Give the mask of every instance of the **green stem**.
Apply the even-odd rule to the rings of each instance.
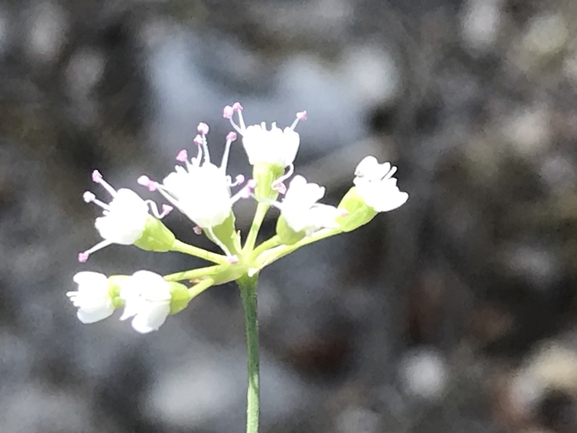
[[[172,246],[171,251],[179,252],[183,253],[197,257],[222,265],[229,265],[230,263],[225,256],[210,252],[201,248],[195,247],[178,240],[175,240]]]
[[[270,249],[278,246],[282,244],[282,242],[279,237],[280,236],[276,235],[260,244],[259,246],[255,248],[252,254],[251,259],[258,257],[258,255]]]
[[[213,279],[209,278],[208,278],[204,280],[195,285],[188,289],[188,292],[191,300],[213,285],[214,281]]]
[[[256,210],[255,215],[248,235],[242,252],[248,256],[253,251],[259,231],[267,212],[270,207],[270,204],[263,202],[259,202]]]
[[[302,240],[292,245],[282,245],[273,249],[265,251],[258,256],[253,259],[255,260],[257,269],[262,269],[299,248],[326,238],[342,233],[341,229],[324,229],[317,232],[310,237],[306,237]]]
[[[257,299],[257,292],[258,274],[251,277],[246,275],[237,280],[241,294],[245,318],[245,322],[247,343],[247,361],[248,379],[247,402],[247,422],[246,433],[258,433],[259,415],[259,359],[258,336]]]
[[[183,271],[164,276],[164,280],[174,282],[178,281],[189,280],[193,280],[210,275],[214,275],[220,270],[220,266],[216,265],[216,266],[205,267],[187,271]]]

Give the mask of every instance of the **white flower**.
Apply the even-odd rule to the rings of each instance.
[[[67,292],[66,294],[70,299],[74,306],[78,308],[77,315],[78,319],[83,323],[88,324],[102,320],[112,315],[114,308],[109,293],[109,285],[107,277],[102,274],[94,272],[79,272],[73,276],[73,281],[78,284],[78,291]]]
[[[335,207],[316,203],[323,197],[326,189],[315,183],[308,183],[303,176],[297,175],[292,180],[284,198],[280,205],[281,214],[290,228],[296,232],[305,232],[307,236],[322,228],[335,228],[339,226],[334,219],[339,215],[339,211]]]
[[[355,176],[354,183],[358,193],[368,206],[372,207],[376,212],[385,212],[390,211],[399,207],[407,201],[409,196],[406,192],[401,192],[397,186],[397,180],[393,176],[396,171],[396,167],[392,167],[390,163],[379,164],[376,158],[372,156],[366,156],[358,165],[355,171]]]
[[[258,125],[251,125],[246,128],[242,114],[242,107],[239,103],[235,103],[232,107],[227,105],[224,110],[224,117],[229,119],[236,131],[242,135],[243,145],[248,156],[251,165],[262,163],[270,164],[284,168],[288,167],[292,165],[296,157],[300,142],[299,134],[293,130],[300,120],[306,119],[306,111],[297,113],[297,117],[291,126],[283,129],[278,128],[274,122],[268,131],[265,123]],[[238,126],[231,118],[236,111],[240,120]]]
[[[232,211],[232,206],[239,198],[248,197],[251,189],[255,185],[250,182],[240,191],[232,197],[230,188],[244,182],[244,176],[237,176],[236,181],[232,182],[230,176],[225,175],[229,151],[232,142],[237,138],[236,133],[232,132],[228,134],[221,166],[219,167],[210,162],[210,156],[206,138],[209,126],[201,122],[198,127],[199,134],[193,139],[198,148],[198,156],[189,161],[187,153],[184,149],[177,156],[177,161],[184,163],[185,167],[179,166],[163,180],[162,184],[152,181],[147,176],[141,176],[137,182],[153,191],[157,190],[168,200],[202,229],[210,229],[223,223],[230,215]]]
[[[159,275],[149,271],[142,270],[135,273],[121,285],[120,296],[125,301],[125,308],[120,320],[125,320],[132,317],[132,327],[139,333],[148,333],[155,330],[158,330],[165,321],[170,311],[170,303],[171,299],[170,284]]]
[[[103,180],[102,176],[96,169],[92,174],[92,180],[100,185],[113,197],[111,203],[106,203],[97,199],[93,193],[86,191],[83,196],[86,203],[94,203],[103,209],[103,216],[95,219],[95,226],[104,241],[79,254],[78,258],[80,262],[85,262],[92,253],[112,244],[130,245],[135,243],[143,234],[149,214],[149,204],[153,205],[155,216],[161,218],[170,211],[170,207],[165,206],[162,214],[158,214],[158,210],[154,204],[142,199],[132,190],[123,188],[117,191]]]
[[[158,188],[165,197],[201,228],[206,228],[218,226],[230,216],[233,204],[230,191],[230,184],[224,172],[210,162],[200,165],[188,164],[187,169],[177,166],[175,171],[167,176],[163,181],[162,188]]]

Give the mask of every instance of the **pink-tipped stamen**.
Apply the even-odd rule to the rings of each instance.
[[[104,180],[102,175],[98,170],[94,170],[92,173],[91,178],[92,176],[92,181],[102,186],[112,197],[116,197],[116,190]]]
[[[286,187],[283,182],[291,176],[294,172],[294,164],[289,164],[287,173],[283,175],[274,181],[271,186],[273,190],[277,190],[280,194],[284,195],[286,192]]]
[[[199,226],[194,226],[193,228],[193,232],[197,235],[201,235],[202,233],[203,232],[201,227]]]
[[[291,131],[292,129],[293,131],[299,122],[307,119],[307,114],[306,110],[304,111],[299,112],[296,114],[296,118],[293,122],[290,127]]]
[[[83,200],[87,203],[93,202],[96,198],[95,194],[94,194],[91,192],[87,191],[83,193]]]
[[[92,173],[91,177],[93,182],[98,183],[103,179],[103,177],[101,173],[97,170],[94,170]]]
[[[345,217],[349,215],[349,211],[345,209],[337,209],[338,211],[338,216],[341,217]]]
[[[222,156],[221,165],[220,167],[222,171],[226,172],[229,157],[230,149],[232,142],[236,140],[237,136],[237,134],[236,133],[231,131],[227,134],[226,138],[225,149]]]
[[[188,154],[186,150],[184,149],[183,149],[177,154],[176,159],[176,160],[180,162],[184,162],[188,161]]]
[[[167,215],[174,210],[174,207],[166,204],[163,204],[162,207],[163,212],[161,214],[161,218],[165,217]]]
[[[230,183],[229,187],[234,187],[244,183],[245,179],[245,177],[241,174],[240,174],[236,176],[235,181]]]
[[[146,175],[142,175],[137,179],[137,183],[142,186],[146,188],[150,191],[153,192],[157,190],[158,188],[158,183],[152,180],[147,176]]]
[[[197,128],[197,130],[201,135],[205,135],[208,134],[209,130],[209,126],[205,123],[204,122],[200,122]]]
[[[89,258],[89,254],[84,252],[82,252],[78,254],[78,262],[83,263],[85,263],[88,259]]]
[[[243,110],[243,108],[240,102],[236,102],[232,105],[232,109],[234,112],[238,112]]]
[[[232,107],[227,105],[227,106],[224,107],[223,112],[223,117],[226,119],[231,119],[234,113],[234,111]]]
[[[238,256],[234,255],[230,255],[232,256],[227,256],[227,259],[230,264],[235,264],[239,262],[239,260]]]
[[[286,194],[287,189],[286,185],[282,182],[278,183],[276,182],[272,184],[272,189],[278,192],[279,194],[284,195]]]

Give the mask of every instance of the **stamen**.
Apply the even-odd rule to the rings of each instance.
[[[252,196],[252,192],[256,187],[257,183],[255,179],[248,179],[247,184],[232,197],[231,198],[231,202],[234,203],[241,199],[246,199],[251,197]]]
[[[299,121],[303,120],[303,121],[307,119],[307,114],[306,109],[305,111],[297,112],[296,117],[296,119],[295,119],[290,127],[290,129],[294,129],[297,125]]]
[[[145,187],[150,191],[153,192],[157,190],[158,188],[158,183],[154,181],[151,180],[148,176],[144,175],[142,175],[137,179],[137,183]]]
[[[288,179],[294,172],[294,164],[289,164],[287,173],[283,175],[274,181],[271,186],[273,190],[275,190],[284,195],[286,192],[286,186],[283,184],[284,180]]]
[[[234,255],[230,256],[227,256],[228,262],[231,264],[235,264],[239,262],[239,260],[238,256]]]
[[[245,131],[246,129],[245,123],[243,118],[242,111],[243,108],[240,103],[236,102],[233,106],[233,110],[237,112],[238,114],[240,130],[239,132]]]
[[[199,226],[194,226],[193,228],[193,232],[197,235],[201,235],[202,233],[202,228]]]
[[[223,112],[223,117],[227,119],[231,120],[234,113],[233,107],[227,105],[227,106],[224,107]]]
[[[337,209],[338,211],[338,216],[343,217],[345,217],[349,215],[349,211],[345,209]]]
[[[111,242],[107,240],[104,240],[87,250],[78,254],[78,261],[81,263],[85,263],[88,259],[91,254],[110,245],[114,242]]]
[[[209,130],[209,126],[205,123],[204,122],[200,122],[197,128],[197,130],[200,134],[204,136],[204,135],[208,134]]]
[[[83,200],[87,203],[89,203],[95,200],[96,198],[96,196],[92,193],[88,191],[87,191],[83,193]]]
[[[232,107],[233,111],[238,112],[242,111],[243,109],[242,105],[238,102],[235,102]]]
[[[154,201],[150,200],[146,200],[147,205],[148,205],[150,210],[155,217],[159,219],[163,218],[170,213],[173,209],[173,207],[166,204],[162,205],[162,212],[159,212],[158,206],[157,205]]]
[[[210,163],[210,154],[208,148],[206,137],[203,135],[198,135],[194,138],[193,142],[199,146],[199,153],[197,157],[199,163],[202,156],[202,155],[201,148],[204,153],[204,159],[205,163]],[[199,129],[200,131],[200,126]]]
[[[186,150],[184,149],[183,149],[177,154],[176,159],[176,160],[180,162],[184,162],[188,161],[188,155]]]
[[[116,195],[116,191],[113,187],[103,180],[103,178],[101,174],[98,170],[94,170],[92,174],[92,178],[93,182],[94,182],[101,185],[111,196],[115,197]]]
[[[230,183],[229,185],[230,187],[234,187],[244,183],[245,179],[245,177],[241,174],[240,174],[236,176],[235,181],[236,182],[231,182],[229,176],[226,177],[228,178]]]
[[[397,167],[395,166],[393,166],[387,174],[386,174],[382,180],[386,180],[391,178],[396,172],[397,171]]]
[[[229,156],[230,149],[232,142],[236,140],[238,135],[234,132],[232,131],[227,134],[226,139],[225,149],[223,155],[221,163],[221,167],[220,167],[223,172],[226,172]]]

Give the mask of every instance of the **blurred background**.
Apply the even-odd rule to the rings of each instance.
[[[177,150],[191,146],[198,121],[209,122],[211,152],[220,156],[229,126],[222,116],[222,106],[241,100],[247,122],[275,121],[288,126],[298,110],[308,110],[308,120],[297,127],[302,139],[295,172],[328,187],[326,202],[335,205],[350,186],[356,164],[368,153],[397,164],[400,189],[410,193],[408,204],[356,231],[300,250],[262,272],[259,299],[262,351],[262,432],[411,433],[576,433],[577,429],[577,3],[573,0],[102,0],[0,1],[0,428],[3,433],[102,432],[243,433],[246,383],[243,317],[238,293],[232,284],[212,288],[156,332],[142,337],[115,317],[93,325],[81,325],[64,293],[75,288],[71,277],[80,270],[127,274],[143,268],[168,273],[201,265],[182,255],[147,253],[131,247],[114,246],[93,255],[87,264],[77,264],[76,255],[100,240],[92,224],[100,209],[81,201],[87,188],[104,198],[106,193],[90,182],[90,171],[97,168],[111,184],[145,193],[135,182],[143,172],[158,180],[172,170]],[[205,237],[193,235],[190,222],[175,211],[164,221],[183,240],[212,249]],[[240,142],[233,146],[229,173],[250,173]],[[238,204],[239,228],[246,231],[254,204],[248,201]],[[274,212],[262,231],[263,237],[274,232]]]

